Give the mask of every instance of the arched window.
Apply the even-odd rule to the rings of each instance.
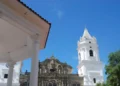
[[[65,74],[67,74],[68,70],[65,66],[63,72]]]
[[[60,74],[62,72],[62,68],[60,64],[58,67],[58,73]]]
[[[53,86],[57,86],[56,83],[53,83]]]
[[[89,50],[90,57],[91,56],[93,56],[93,50]]]
[[[93,78],[93,82],[96,83],[96,78]]]
[[[52,86],[52,82],[51,84],[50,82],[48,86]]]

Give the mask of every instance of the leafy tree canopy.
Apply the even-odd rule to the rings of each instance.
[[[96,86],[109,86],[105,83],[97,83]]]
[[[111,53],[110,54],[108,58],[108,65],[105,66],[107,77],[108,75],[107,80],[107,84],[109,84],[109,86],[120,86],[120,51],[115,52]]]

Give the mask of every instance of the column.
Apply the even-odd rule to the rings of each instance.
[[[9,63],[8,64],[9,68],[8,75],[7,86],[12,86],[13,76],[13,72],[14,64],[16,63],[11,62]]]
[[[40,44],[39,40],[38,35],[35,35],[31,37],[33,42],[32,49],[32,53],[31,51],[32,54],[31,67],[30,82],[30,86],[38,86],[38,61],[39,63],[38,57],[38,53],[40,48]]]
[[[44,86],[44,83],[42,78],[42,86]]]
[[[85,48],[85,60],[89,60],[89,56],[88,55],[89,53],[87,48]]]
[[[63,80],[62,82],[62,86],[64,86]]]

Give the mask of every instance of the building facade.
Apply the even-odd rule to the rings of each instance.
[[[97,82],[98,84],[100,81],[100,83],[104,82],[103,73],[103,69],[104,67],[102,62],[100,61],[99,52],[98,46],[96,38],[91,36],[88,31],[89,30],[85,29],[83,35],[78,42],[78,50],[77,48],[78,52],[78,57],[79,61],[78,68],[78,73],[80,77],[84,77],[84,86],[95,86]]]
[[[38,76],[39,74],[38,79],[38,86],[83,86],[83,77],[79,77],[78,74],[72,74],[72,67],[66,63],[63,63],[61,62],[53,56],[49,58],[42,62],[39,62],[39,69]],[[21,86],[29,86],[29,73],[25,73],[24,75],[21,75],[21,80],[20,78]]]
[[[103,83],[104,81],[103,69],[104,67],[103,63],[100,61],[99,52],[98,46],[96,38],[90,35],[87,29],[85,29],[83,35],[78,42],[78,49],[77,47],[78,53],[78,74],[72,74],[72,67],[66,63],[63,63],[61,62],[53,56],[49,58],[42,62],[39,62],[38,82],[38,86],[94,86],[98,83]],[[25,74],[21,74],[21,86],[29,86],[29,72],[28,74],[27,70]]]
[[[7,86],[8,73],[9,67],[6,63],[0,63],[0,86]],[[20,72],[22,63],[21,62],[17,62],[15,66],[14,65],[13,75],[13,79],[12,84],[13,82],[12,86],[20,86],[19,80],[20,76],[19,78],[20,74]]]

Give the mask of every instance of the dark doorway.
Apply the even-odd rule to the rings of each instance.
[[[49,86],[52,86],[52,83],[49,83]]]
[[[53,83],[53,86],[57,86],[57,84],[55,83]]]

